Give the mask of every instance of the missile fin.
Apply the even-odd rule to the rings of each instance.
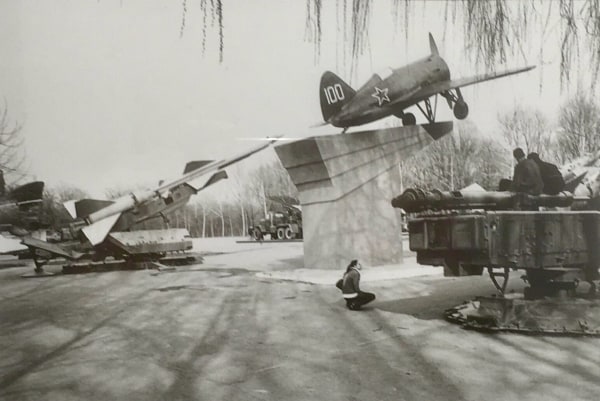
[[[204,160],[200,161],[191,161],[186,164],[183,174],[186,174],[192,171],[196,170],[209,164],[214,162],[214,160]]]
[[[91,244],[95,246],[103,241],[106,237],[118,219],[121,215],[121,213],[118,213],[98,221],[86,227],[82,228],[82,231]]]
[[[76,201],[74,200],[70,200],[63,203],[63,206],[67,211],[71,217],[73,219],[77,218],[76,206],[75,205]]]
[[[227,179],[227,174],[225,170],[221,170],[211,175],[206,174],[189,181],[186,184],[195,189],[195,191],[199,191],[213,184],[222,179]]]

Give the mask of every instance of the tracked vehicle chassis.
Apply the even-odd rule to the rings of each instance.
[[[62,274],[77,274],[97,272],[103,272],[119,270],[136,270],[159,269],[163,266],[181,266],[202,263],[202,257],[190,254],[177,254],[175,255],[168,255],[156,260],[134,260],[112,259],[98,262],[90,260],[79,261],[76,263],[69,263],[62,266]]]

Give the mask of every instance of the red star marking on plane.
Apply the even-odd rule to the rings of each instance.
[[[381,108],[385,101],[390,102],[390,98],[388,96],[388,88],[380,89],[377,87],[375,87],[376,92],[371,96],[375,98],[378,100],[378,104]]]

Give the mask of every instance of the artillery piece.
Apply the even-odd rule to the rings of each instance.
[[[600,154],[568,166],[562,171],[569,190],[556,195],[533,196],[522,193],[493,191],[471,192],[409,189],[392,200],[392,207],[404,209],[410,216],[408,224],[410,249],[416,252],[418,264],[444,266],[444,276],[482,275],[486,269],[499,294],[491,297],[481,297],[446,311],[446,318],[470,328],[512,331],[600,335],[600,298],[597,292],[600,261],[600,192],[599,169],[593,166],[599,159]],[[522,294],[505,294],[510,271],[520,271],[525,273],[522,277],[528,285]]]

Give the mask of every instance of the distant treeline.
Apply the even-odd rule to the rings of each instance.
[[[510,178],[513,169],[512,149],[518,146],[528,152],[536,152],[544,159],[560,165],[586,153],[597,151],[600,147],[600,109],[590,97],[579,95],[562,105],[556,121],[549,121],[540,111],[518,107],[498,116],[499,132],[495,135],[484,134],[469,120],[455,122],[454,132],[408,158],[399,166],[401,179],[400,188],[416,187],[445,190],[461,189],[473,183],[477,183],[487,190],[496,190],[500,178]],[[297,198],[297,192],[286,171],[274,156],[272,161],[250,171],[233,168],[226,187],[219,187],[220,183],[216,184],[214,190],[203,191],[196,195],[186,207],[168,216],[168,223],[161,218],[145,222],[139,226],[145,229],[170,227],[187,228],[193,237],[244,236],[250,226],[265,216],[266,211],[272,207],[268,197],[284,195]],[[44,217],[52,227],[58,229],[68,224],[71,220],[62,207],[62,201],[86,197],[78,188],[47,189],[44,205]],[[126,191],[108,191],[109,199],[122,194]]]

